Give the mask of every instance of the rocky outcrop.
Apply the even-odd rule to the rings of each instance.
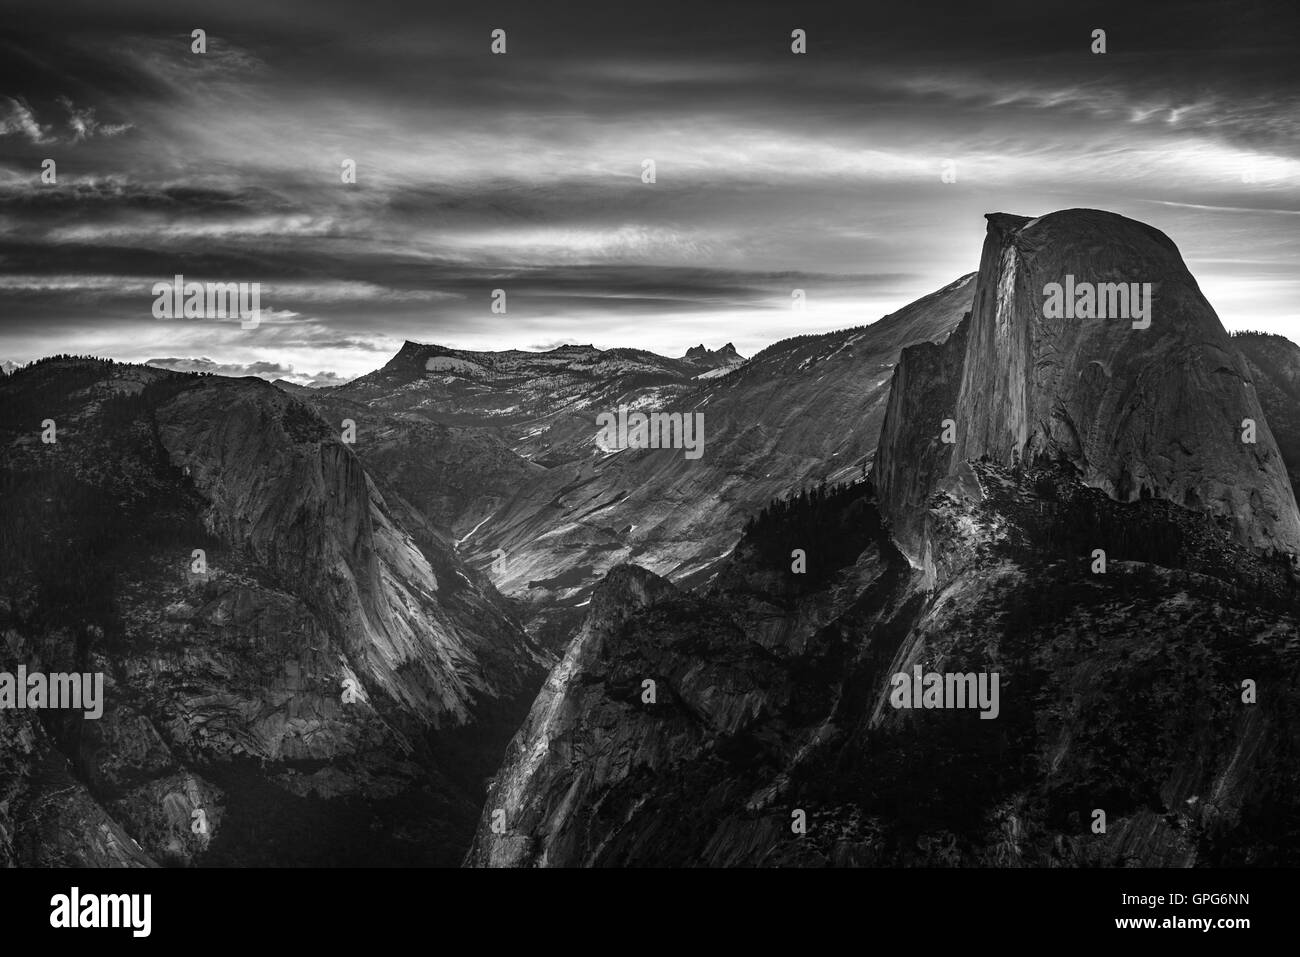
[[[880,432],[879,450],[872,473],[881,501],[889,504],[888,513],[897,542],[904,543],[904,552],[924,567],[929,559],[923,554],[918,555],[916,543],[927,541],[923,532],[928,516],[927,504],[938,477],[947,475],[954,446],[947,440],[957,427],[954,418],[969,326],[969,314],[943,343],[923,343],[904,349],[892,377],[890,394]]]
[[[148,867],[157,865],[138,842],[99,805],[34,714],[0,710],[0,867],[36,866],[43,867]]]
[[[872,619],[875,610],[855,601],[865,586],[889,593],[898,580],[890,562],[871,549],[841,574],[847,586],[834,598],[790,595],[782,576],[743,565],[718,596],[690,596],[657,576],[631,565],[614,568],[596,591],[585,622],[547,682],[492,785],[468,863],[472,866],[602,866],[632,864],[753,863],[799,849],[781,838],[781,825],[769,829],[772,806],[785,790],[776,774],[828,731],[826,723],[842,693],[853,642],[838,619],[847,613],[857,625]],[[784,619],[773,613],[788,599]]]
[[[0,856],[19,864],[46,862],[254,865],[449,864],[463,858],[480,805],[481,789],[543,678],[536,654],[499,594],[450,550],[407,502],[384,494],[337,432],[296,399],[255,379],[196,377],[109,363],[50,362],[6,379],[0,440],[6,447],[0,520],[0,671],[22,664],[105,674],[104,714],[97,721],[65,712],[0,719]],[[45,446],[6,419],[29,420],[34,407],[60,422],[59,443]]]
[[[595,799],[598,789],[622,779],[633,768],[638,730],[628,702],[610,701],[601,686],[588,691],[593,675],[606,673],[605,661],[620,654],[605,643],[616,640],[622,627],[636,612],[677,591],[667,581],[632,565],[613,569],[594,597],[584,624],[546,681],[490,789],[470,862],[486,866],[543,866],[549,861],[573,861],[583,834],[574,813]],[[590,772],[575,767],[576,748],[594,744],[599,739],[598,751],[586,753]],[[673,742],[657,736],[655,759],[666,762]]]
[[[905,531],[900,543],[914,559],[925,549],[910,514],[923,488],[960,482],[962,463],[985,456],[1000,464],[1057,457],[1075,464],[1085,481],[1123,502],[1154,495],[1228,520],[1237,539],[1259,549],[1300,553],[1300,518],[1279,452],[1262,410],[1249,371],[1169,238],[1149,226],[1104,211],[1075,209],[1034,218],[991,213],[957,387],[949,414],[956,426],[951,449],[913,464],[914,446],[939,430],[932,411],[905,427],[925,434],[904,437],[901,424],[923,398],[899,394],[889,442],[882,442],[877,467],[889,494],[881,500],[887,515]],[[904,359],[894,386],[905,391],[935,359],[918,354]],[[1120,287],[1148,295],[1149,318],[1138,317],[1134,299],[1120,316]],[[1059,284],[1069,301],[1059,312],[1047,304],[1049,284]]]
[[[1291,861],[1300,843],[1296,828],[1262,829],[1293,777],[1298,578],[1271,550],[1290,550],[1296,535],[1295,505],[1250,376],[1168,239],[1147,227],[1103,213],[1071,211],[1035,220],[993,215],[969,316],[899,345],[872,475],[885,517],[880,539],[831,550],[819,527],[847,535],[866,526],[858,486],[837,492],[794,522],[758,521],[706,585],[689,592],[619,567],[595,593],[588,617],[509,753],[484,810],[468,864],[493,866],[705,865],[1160,866]],[[1000,700],[990,721],[966,709],[898,709],[890,677],[915,671],[1000,675]],[[1043,289],[1049,282],[1150,282],[1154,296],[1150,326],[1139,316],[1066,320],[1043,311]],[[789,558],[813,541],[808,562],[838,553],[829,575],[801,573]],[[1258,705],[1239,693],[1245,675],[1266,675],[1274,696]],[[735,375],[735,382],[771,375],[762,353]],[[1255,444],[1240,442],[1243,418],[1255,420]],[[1110,558],[1104,575],[1089,566],[1096,547]],[[1104,835],[1089,827],[1096,808],[1108,815]],[[659,696],[651,704],[638,694],[649,678]]]
[[[710,350],[702,343],[694,347],[689,347],[682,359],[707,369],[712,369],[720,367],[734,367],[745,361],[735,348],[733,343],[729,342],[717,350]]]
[[[514,661],[494,652],[509,643],[508,625],[485,614],[470,626],[449,613],[439,595],[466,591],[458,581],[437,577],[427,555],[394,519],[389,508],[357,458],[328,427],[283,393],[256,380],[222,380],[185,392],[159,410],[159,436],[174,465],[186,469],[198,492],[212,503],[206,519],[211,533],[224,541],[240,543],[261,564],[298,585],[311,602],[332,611],[339,635],[369,690],[381,692],[436,725],[465,723],[476,696],[498,698],[518,691],[530,664],[524,647],[516,642]]]
[[[476,866],[929,866],[1028,867],[1278,865],[1297,862],[1294,686],[1300,675],[1295,579],[1276,563],[1261,559],[1203,516],[1159,499],[1120,503],[1081,482],[1065,464],[1022,470],[976,461],[968,468],[983,497],[936,493],[928,506],[936,572],[920,574],[884,541],[858,539],[843,554],[857,554],[816,579],[791,572],[790,546],[869,527],[861,485],[837,493],[794,522],[752,528],[710,590],[689,594],[637,569],[616,568],[596,593],[587,620],[512,746],[492,788],[467,863]],[[996,709],[894,707],[892,676],[922,672],[999,675]],[[1078,557],[1083,541],[1129,557],[1095,576]],[[1259,683],[1258,702],[1242,700],[1242,675]],[[1093,831],[1096,808],[1106,813],[1106,832]],[[809,562],[826,559],[826,545],[808,551]]]
[[[1290,476],[1293,492],[1300,489],[1300,347],[1281,335],[1246,332],[1233,334],[1232,343],[1245,359],[1255,390]]]

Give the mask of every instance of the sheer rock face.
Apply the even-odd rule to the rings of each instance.
[[[1081,470],[1084,481],[1125,502],[1149,494],[1229,519],[1235,539],[1256,548],[1300,552],[1300,518],[1279,451],[1266,422],[1249,371],[1170,240],[1152,227],[1106,212],[1074,208],[1035,219],[991,213],[956,392],[949,415],[957,425],[950,452],[911,464],[911,430],[940,433],[938,422],[911,421],[906,409],[926,400],[905,393],[937,358],[910,349],[900,362],[891,399],[893,434],[883,437],[878,458],[885,510],[900,528],[899,543],[915,562],[925,548],[906,512],[914,507],[920,489],[958,481],[962,463],[985,455],[1001,465],[1036,456],[1065,457]],[[1084,284],[1149,284],[1149,327],[1132,311],[1120,317],[1105,291],[1109,317],[1049,317],[1046,289],[1052,282],[1081,290]],[[1254,443],[1242,441],[1245,419],[1255,422]]]
[[[646,607],[677,592],[672,584],[634,565],[615,567],[594,594],[587,619],[548,678],[527,719],[513,741],[490,791],[467,863],[478,866],[538,866],[570,864],[588,859],[581,817],[601,790],[625,779],[638,764],[663,765],[670,762],[675,749],[691,750],[701,736],[688,719],[674,724],[669,733],[661,735],[659,722],[647,722],[627,701],[607,693],[609,684],[626,684],[632,701],[639,692],[633,676],[619,676],[614,662],[629,652],[608,645],[619,640],[623,625]],[[506,824],[504,834],[494,829]],[[580,755],[587,765],[579,767]]]
[[[219,380],[176,398],[160,412],[160,439],[175,463],[189,469],[197,489],[212,503],[207,519],[213,533],[224,540],[244,543],[260,561],[335,613],[350,656],[362,665],[366,684],[384,689],[388,696],[436,726],[465,724],[476,697],[506,697],[524,685],[530,665],[526,652],[494,610],[477,609],[476,627],[467,627],[443,603],[448,591],[467,592],[451,575],[437,576],[427,555],[401,525],[357,458],[318,420],[276,389],[243,381]],[[493,650],[514,644],[514,657]]]
[[[1231,341],[1246,360],[1258,397],[1289,473],[1293,492],[1300,496],[1300,347],[1280,335],[1260,333],[1236,333]]]
[[[1290,865],[1297,857],[1294,744],[1300,664],[1294,578],[1232,540],[1220,525],[1162,500],[1117,503],[1058,465],[1021,471],[977,460],[961,470],[984,497],[935,494],[928,506],[933,572],[922,576],[885,541],[862,534],[871,503],[862,485],[790,523],[752,527],[711,587],[690,592],[631,565],[614,568],[594,593],[587,618],[519,731],[489,792],[467,863],[472,866],[1179,866]],[[976,715],[974,706],[898,707],[894,676],[927,672],[1000,676],[996,719]],[[816,541],[861,534],[821,579],[806,580],[788,565],[787,536]],[[1152,545],[1096,576],[1079,559],[1078,541],[1101,528],[1108,550],[1131,537]],[[1246,705],[1235,690],[1243,673],[1259,674],[1275,692]],[[1090,811],[1106,809],[1106,833],[1092,832]]]
[[[881,501],[892,504],[891,518],[894,536],[902,543],[920,542],[928,513],[927,503],[937,477],[946,474],[952,454],[952,444],[943,442],[946,420],[952,419],[951,429],[956,429],[954,414],[970,318],[964,319],[944,343],[922,343],[904,350],[894,374],[879,443],[880,450],[873,475]],[[925,558],[904,546],[903,551],[917,564],[925,565]]]
[[[0,711],[0,864],[102,866],[215,864],[219,866],[450,864],[462,859],[480,809],[482,778],[493,770],[543,677],[533,648],[491,584],[459,561],[401,495],[379,486],[336,429],[296,399],[256,379],[201,378],[98,361],[58,360],[21,372],[0,385],[0,608],[0,673],[24,664],[52,672],[96,672],[104,675],[103,716],[91,720],[78,711]],[[58,444],[42,445],[24,426],[36,404],[61,425]],[[194,831],[193,813],[205,813],[207,831]]]

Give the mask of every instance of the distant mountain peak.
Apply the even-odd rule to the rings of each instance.
[[[744,361],[735,348],[733,343],[729,342],[717,350],[710,350],[702,343],[694,347],[689,347],[682,359],[686,361],[709,368],[716,368],[726,365],[733,365]]]

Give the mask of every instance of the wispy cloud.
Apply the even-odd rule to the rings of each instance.
[[[44,127],[38,122],[32,110],[22,98],[0,96],[0,136],[23,136],[32,143],[40,144],[50,141],[49,127]]]
[[[68,125],[72,131],[74,143],[95,136],[113,137],[121,134],[132,128],[130,123],[115,124],[103,124],[96,119],[94,107],[77,107],[67,96],[59,96],[56,101],[64,107],[68,114]]]
[[[314,387],[340,385],[350,381],[350,377],[341,376],[331,371],[319,371],[314,374],[297,372],[292,366],[274,362],[260,361],[242,364],[217,362],[207,357],[195,358],[173,358],[149,358],[144,364],[160,368],[183,372],[202,372],[233,377],[255,376],[269,381],[284,380],[292,383]]]
[[[648,347],[676,355],[705,337],[753,351],[777,337],[872,320],[974,268],[988,211],[1036,214],[1073,206],[1103,207],[1151,222],[1179,243],[1226,322],[1281,329],[1294,312],[1283,287],[1249,287],[1246,276],[1300,255],[1291,218],[1300,207],[1300,93],[1282,20],[1294,4],[1265,0],[1222,17],[1206,4],[1181,17],[1164,0],[1128,5],[1111,24],[1111,52],[1093,57],[1076,13],[1018,3],[1015,16],[991,19],[973,8],[939,19],[919,4],[864,24],[820,3],[798,11],[811,40],[807,57],[789,54],[790,8],[758,0],[739,17],[672,0],[611,14],[601,2],[574,0],[561,19],[532,4],[506,0],[511,53],[492,57],[481,11],[372,5],[363,28],[336,4],[237,0],[206,19],[208,52],[198,55],[161,0],[141,0],[128,11],[80,2],[77,30],[37,0],[14,0],[33,34],[0,48],[0,354],[29,358],[80,341],[133,356],[196,355],[243,369],[266,363],[355,375],[404,338],[433,338],[483,348],[569,341]],[[232,322],[151,323],[147,287],[180,272],[190,280],[259,281],[272,318],[251,334]],[[792,287],[806,288],[813,311],[795,316],[787,307]],[[40,181],[40,160],[58,153],[58,184]],[[510,311],[491,312],[490,293],[505,288]],[[643,160],[656,162],[656,182],[642,182]],[[344,160],[356,162],[356,183],[342,179]]]

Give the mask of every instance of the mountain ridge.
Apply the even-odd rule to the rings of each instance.
[[[969,310],[899,350],[870,479],[802,494],[767,508],[707,582],[670,581],[636,567],[613,566],[493,782],[467,866],[825,866],[1181,866],[1294,861],[1298,835],[1259,829],[1274,811],[1294,816],[1295,798],[1276,803],[1294,777],[1285,730],[1297,709],[1286,692],[1300,674],[1297,570],[1267,546],[1271,509],[1199,508],[1183,494],[1147,496],[1104,481],[1106,462],[1084,456],[1033,409],[1059,391],[1066,412],[1078,402],[1073,362],[1091,363],[1093,348],[1129,349],[1115,373],[1165,358],[1083,328],[1081,353],[1038,360],[1038,333],[1023,289],[1043,286],[1013,244],[1023,230],[1060,228],[1065,220],[993,214]],[[1003,697],[996,721],[963,712],[897,710],[889,676],[914,669],[1001,674]],[[1176,269],[1157,281],[1175,297],[1171,341],[1217,318]],[[1166,260],[1177,251],[1161,233],[1139,225],[1105,230],[1121,251],[1134,242]],[[1264,464],[1281,462],[1259,404],[1214,391],[1234,418],[1241,407],[1259,419]],[[1188,349],[1244,369],[1219,325],[1217,336],[1188,335]],[[1262,674],[1278,692],[1263,710],[1243,702],[1235,677]],[[1252,475],[1221,436],[1204,447],[1217,461],[1247,489]],[[1185,420],[1164,416],[1149,445],[1180,436]],[[1166,363],[1160,374],[1202,381],[1197,363]],[[1110,425],[1077,416],[1081,449]],[[1179,492],[1205,473],[1192,470],[1154,488]],[[1088,810],[1101,806],[1110,825],[1102,834],[1089,827]],[[730,378],[741,381],[763,366],[761,353]],[[1278,497],[1284,475],[1271,466],[1263,476]],[[1190,693],[1203,707],[1172,707]]]

